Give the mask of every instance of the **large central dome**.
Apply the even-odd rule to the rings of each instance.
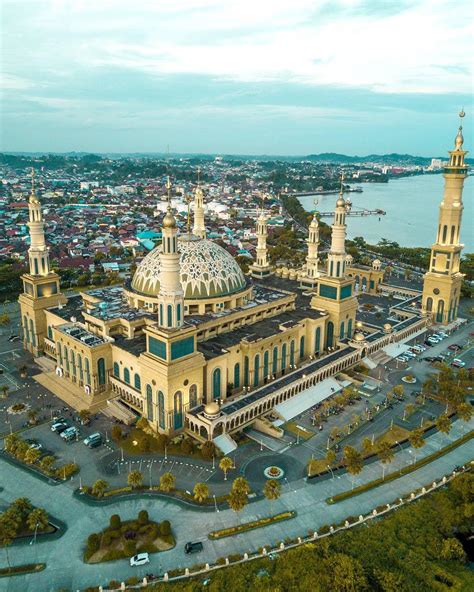
[[[178,237],[178,250],[180,254],[181,280],[185,299],[195,299],[214,298],[235,293],[244,289],[246,285],[246,280],[239,266],[232,256],[224,249],[212,241],[199,238],[193,235],[185,234]],[[151,251],[138,266],[133,278],[131,286],[134,291],[149,296],[157,296],[160,289],[160,254],[162,250],[161,245]]]

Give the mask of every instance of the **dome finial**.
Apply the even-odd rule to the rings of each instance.
[[[31,171],[31,192],[30,199],[29,201],[34,203],[38,202],[38,201],[35,190],[35,170],[32,166]]]
[[[198,164],[197,171],[197,186],[201,185],[200,184],[200,178],[201,168]]]
[[[340,186],[339,197],[336,203],[336,207],[345,207],[345,203],[343,195],[344,195],[344,183],[343,185],[344,178],[344,174],[345,173],[341,172],[340,181]]]
[[[455,150],[461,150],[463,145],[464,140],[462,132],[462,123],[464,116],[465,118],[465,112],[463,107],[459,113],[460,123],[457,135],[455,139]]]

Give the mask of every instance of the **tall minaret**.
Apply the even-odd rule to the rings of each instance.
[[[336,278],[343,278],[345,274],[345,262],[346,254],[345,250],[346,228],[346,224],[345,219],[347,210],[351,202],[346,203],[343,197],[343,182],[344,178],[341,174],[341,187],[334,214],[334,222],[332,226],[332,237],[330,250],[328,256],[328,265],[327,272],[328,276]]]
[[[29,263],[29,273],[22,274],[23,292],[19,297],[24,348],[36,356],[40,355],[46,350],[51,356],[55,356],[55,347],[48,330],[45,310],[65,303],[67,300],[60,290],[59,276],[50,269],[49,250],[46,244],[44,232],[44,222],[40,202],[36,195],[34,183],[34,171],[32,171],[32,188],[29,200],[29,220],[28,224],[30,237],[30,247],[28,251]],[[45,339],[49,340],[45,346]]]
[[[268,258],[268,253],[266,240],[268,235],[267,228],[267,220],[262,207],[262,209],[257,219],[256,232],[257,237],[256,260],[254,264],[250,266],[251,273],[253,277],[261,278],[270,275],[272,272],[272,268],[269,263]]]
[[[319,225],[316,213],[315,213],[309,227],[309,236],[307,240],[308,250],[306,261],[306,268],[307,276],[310,280],[314,280],[319,275],[318,270],[319,258],[318,254],[319,244]]]
[[[178,251],[178,231],[176,221],[171,211],[170,196],[170,190],[171,186],[169,177],[167,182],[168,194],[168,204],[167,211],[163,219],[162,240],[162,251],[160,257],[161,268],[160,275],[160,290],[158,298],[159,302],[159,317],[158,321],[160,326],[169,329],[178,329],[183,325],[184,307],[184,295],[180,277],[180,255]]]
[[[444,195],[439,208],[439,220],[436,241],[432,246],[429,269],[424,278],[422,302],[422,310],[438,323],[447,324],[456,319],[457,315],[463,276],[460,272],[460,259],[463,246],[460,242],[460,231],[463,207],[462,195],[464,180],[467,176],[468,167],[465,163],[465,156],[468,152],[463,150],[462,120],[465,115],[463,110],[459,113],[460,119],[460,124],[455,140],[454,150],[449,151],[449,161],[444,171],[445,184]]]
[[[40,202],[36,195],[34,180],[34,168],[32,171],[32,188],[29,200],[29,220],[28,225],[30,233],[30,247],[28,252],[29,256],[29,264],[30,274],[34,276],[45,276],[50,273],[49,256],[49,250],[45,243],[44,224]]]
[[[199,175],[200,177],[200,166],[197,170],[198,174],[198,181],[197,186],[195,191],[194,208],[194,219],[193,234],[203,239],[207,238],[206,237],[206,231],[204,221],[204,197],[202,189],[201,190]]]

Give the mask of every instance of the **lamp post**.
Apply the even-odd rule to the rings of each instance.
[[[213,494],[214,503],[215,507],[215,510],[218,514],[219,510],[217,506],[216,497],[216,496],[217,495]]]
[[[152,487],[152,476],[151,472],[152,468],[152,463],[150,460],[149,467],[149,478],[150,484],[149,488],[151,491]]]

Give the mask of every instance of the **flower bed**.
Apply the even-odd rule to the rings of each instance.
[[[240,534],[247,531],[267,526],[277,522],[288,520],[293,518],[297,515],[295,511],[289,511],[272,516],[226,528],[215,531],[213,531],[208,535],[209,539],[214,540],[236,535]]]
[[[379,478],[357,487],[352,490],[349,490],[336,495],[326,500],[327,504],[334,504],[365,492],[410,473],[427,464],[448,453],[459,446],[469,441],[474,436],[474,432],[473,430],[459,439],[451,443],[444,448],[426,457],[421,459],[414,464],[404,467],[400,472],[398,470],[386,475],[384,479]]]

